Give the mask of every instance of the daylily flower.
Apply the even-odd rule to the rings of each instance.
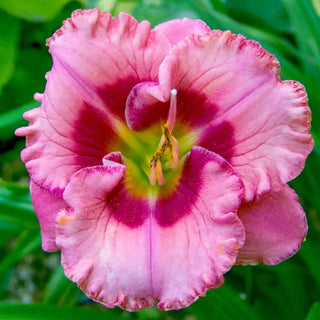
[[[157,304],[162,310],[176,309],[187,306],[208,290],[223,285],[223,276],[234,264],[277,263],[297,252],[307,232],[306,218],[295,193],[286,184],[302,171],[307,156],[313,148],[313,140],[309,134],[310,116],[306,93],[302,85],[293,81],[281,81],[278,76],[279,64],[275,57],[264,50],[258,43],[227,31],[211,30],[203,21],[185,19],[169,21],[151,29],[147,21],[137,22],[130,14],[121,13],[117,19],[96,9],[75,12],[47,42],[53,61],[53,67],[46,77],[47,83],[44,94],[35,95],[41,106],[24,114],[30,125],[17,130],[16,135],[27,137],[27,146],[21,154],[31,177],[31,197],[41,226],[43,249],[47,251],[61,250],[62,262],[66,276],[78,284],[89,297],[110,307],[118,306],[132,311]]]

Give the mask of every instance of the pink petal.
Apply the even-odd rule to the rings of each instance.
[[[172,45],[176,44],[180,41],[192,34],[199,34],[197,35],[209,33],[212,30],[201,20],[193,20],[185,18],[181,19],[171,20],[158,25],[154,29],[155,31],[163,33],[166,38],[170,41]]]
[[[286,186],[282,190],[264,195],[261,200],[252,203],[244,204],[239,211],[239,216],[245,228],[246,234],[246,241],[244,247],[240,249],[237,264],[256,264],[262,262],[266,264],[276,264],[288,258],[297,252],[307,232],[306,216],[301,206],[298,201],[298,197],[292,189]]]
[[[118,305],[129,310],[140,309],[154,304],[154,299],[152,291],[150,257],[150,243],[149,222],[132,224],[130,218],[138,216],[149,215],[149,206],[148,201],[132,196],[125,189],[122,193],[122,199],[114,199],[113,194],[119,192],[118,187],[122,182],[125,166],[109,161],[105,166],[82,169],[73,176],[65,191],[64,196],[71,210],[60,212],[57,221],[57,244],[61,246],[62,256],[62,263],[67,277],[76,282],[89,297],[104,304],[108,307],[114,307]],[[129,217],[126,221],[125,217]]]
[[[123,118],[127,96],[134,85],[140,81],[156,79],[159,66],[167,50],[171,47],[171,43],[165,39],[163,34],[151,31],[149,23],[145,21],[139,24],[134,18],[126,14],[120,14],[119,18],[112,18],[109,13],[100,13],[98,9],[78,11],[64,22],[64,26],[54,34],[52,38],[48,40],[49,50],[53,59],[53,68],[47,75],[47,83],[44,95],[36,94],[36,99],[42,102],[41,107],[26,113],[25,117],[31,122],[29,127],[18,129],[15,134],[22,136],[27,136],[27,147],[22,153],[22,158],[33,180],[40,186],[57,194],[61,195],[72,174],[84,167],[100,165],[105,154],[114,151],[110,146],[116,138],[117,126],[114,120],[115,116]]]
[[[147,128],[158,123],[158,126],[161,127],[160,123],[161,124],[165,123],[168,116],[170,94],[170,90],[166,90],[165,92],[161,90],[158,83],[154,82],[144,82],[138,84],[133,88],[128,97],[125,112],[126,122],[129,128],[134,131],[139,131]]]
[[[160,68],[159,78],[161,90],[165,92],[171,88],[176,88],[178,92],[178,104],[177,119],[197,132],[199,136],[197,144],[222,155],[230,162],[245,184],[245,198],[249,200],[271,190],[280,190],[284,184],[296,177],[302,170],[307,156],[313,148],[313,140],[309,133],[311,119],[305,90],[299,83],[292,81],[280,81],[277,75],[279,68],[278,61],[255,42],[246,40],[242,35],[234,35],[229,32],[213,31],[208,35],[200,36],[192,36],[179,43],[169,52]]]
[[[255,41],[246,41],[242,35],[233,35],[229,31],[225,32],[215,30],[205,35],[193,35],[177,44],[168,54],[160,67],[159,79],[161,87],[177,88],[180,107],[180,114],[181,120],[195,128],[206,124],[231,108],[235,107],[243,98],[270,79],[274,78],[279,69],[278,61],[263,49]]]
[[[168,100],[170,97],[170,90],[173,89],[168,87],[161,91],[157,82],[147,82],[139,84],[131,91],[127,101],[126,111],[126,120],[129,127],[134,130],[143,130],[156,122],[160,122],[167,118],[169,106]],[[174,45],[193,34],[199,35],[208,34],[211,30],[202,20],[192,20],[184,18],[184,19],[172,20],[161,24],[155,27],[154,31],[161,33]]]
[[[135,196],[123,186],[124,166],[106,159],[106,166],[82,169],[72,177],[63,195],[70,209],[61,211],[57,220],[57,243],[62,251],[62,262],[67,276],[78,284],[88,296],[110,307],[118,306],[130,310],[135,310],[154,305],[158,300],[158,307],[165,310],[181,308],[188,305],[209,288],[220,286],[223,281],[223,275],[234,264],[238,251],[244,241],[244,230],[236,213],[241,202],[242,184],[237,175],[222,158],[196,146],[186,158],[181,180],[172,195],[163,199],[145,199]],[[138,215],[144,219],[138,222],[129,219]],[[119,185],[123,191],[119,197]]]
[[[120,13],[118,18],[111,17],[109,12],[102,13],[97,9],[80,10],[73,13],[71,18],[66,20],[62,28],[58,30],[48,42],[49,48],[55,63],[61,64],[67,72],[89,92],[94,95],[98,94],[107,109],[117,116],[123,119],[126,99],[133,86],[141,81],[153,81],[157,79],[159,66],[167,52],[172,46],[163,33],[151,30],[149,22],[145,21],[138,23],[130,14]]]
[[[158,200],[154,209],[154,215],[157,222],[151,227],[152,241],[153,287],[156,295],[159,300],[158,307],[166,310],[186,307],[209,289],[219,287],[223,282],[223,274],[227,272],[235,262],[238,250],[243,245],[244,239],[243,227],[237,216],[237,212],[242,196],[242,183],[236,174],[223,158],[211,152],[199,147],[193,147],[191,153],[187,156],[181,179],[173,194],[168,198]]]
[[[246,199],[250,200],[271,190],[276,191],[280,190],[284,184],[298,176],[303,169],[306,158],[313,148],[313,142],[312,137],[309,133],[311,117],[304,88],[299,83],[286,81],[282,82],[276,80],[265,84],[253,92],[235,107],[232,111],[225,113],[221,120],[213,122],[200,139],[199,144],[211,150],[222,154],[232,165],[244,182],[246,190]]]
[[[61,196],[66,185],[73,174],[81,168],[102,164],[102,159],[110,150],[110,145],[116,137],[106,112],[91,105],[86,102],[89,98],[86,94],[81,92],[80,87],[75,84],[71,85],[69,76],[62,70],[61,66],[55,65],[51,71],[45,94],[41,96],[42,107],[26,112],[24,116],[31,124],[27,127],[18,129],[15,134],[27,136],[27,148],[22,151],[21,156],[32,179],[37,184],[55,194]]]
[[[40,188],[31,181],[30,184],[30,189],[31,197],[34,209],[38,219],[41,228],[42,244],[42,248],[44,251],[51,252],[59,250],[55,242],[56,235],[55,226],[55,222],[58,212],[62,209],[66,207],[65,201],[61,198],[53,195],[49,193],[45,190]]]

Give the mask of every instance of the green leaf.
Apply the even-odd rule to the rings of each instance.
[[[190,7],[189,2],[184,1],[170,0],[172,1],[166,0],[162,1],[152,0],[139,0],[137,7],[134,11],[134,15],[138,20],[142,20],[146,19],[154,26],[168,20],[182,18],[186,17],[195,19],[200,17]]]
[[[39,305],[8,304],[7,304],[3,303],[0,306],[0,319],[7,320],[58,320],[71,320],[69,319],[86,320],[90,319],[99,320],[111,320],[124,319],[121,315],[107,309],[103,310],[98,310],[81,307],[72,307],[66,306],[60,307],[52,305],[47,305],[43,304]]]
[[[244,0],[240,1],[236,0],[224,0],[224,5],[228,10],[230,15],[237,19],[252,25],[259,25],[265,29],[273,29],[279,31],[286,32],[290,32],[291,28],[288,17],[280,0],[258,0],[260,1]]]
[[[4,248],[8,243],[12,239],[18,236],[21,232],[22,227],[13,226],[9,224],[8,226],[4,225],[4,226],[0,228],[1,233],[0,242],[0,248]]]
[[[77,302],[76,297],[79,294],[80,290],[75,284],[65,277],[63,269],[60,265],[52,275],[47,283],[43,293],[42,300],[43,303],[52,304],[72,305]]]
[[[0,11],[0,71],[0,95],[3,86],[8,82],[13,73],[19,38],[20,25],[18,20]]]
[[[275,48],[285,56],[287,55],[296,57],[298,53],[297,51],[291,43],[283,37],[279,36],[279,34],[262,29],[256,26],[252,26],[236,20],[227,15],[217,11],[209,4],[207,0],[190,0],[189,2],[191,7],[208,23],[211,28],[224,30],[228,29],[235,33],[240,33],[251,39],[263,42],[261,43],[266,43]],[[174,0],[177,1],[182,1],[180,0]]]
[[[236,293],[233,289],[226,284],[224,284],[221,288],[209,291],[208,292],[205,298],[201,298],[195,303],[190,306],[187,310],[192,312],[198,320],[206,320],[209,318],[217,320],[244,320],[242,319],[251,320],[260,320],[261,318],[254,308],[246,301],[240,298],[240,295]]]
[[[2,283],[5,277],[7,272],[21,259],[28,254],[37,248],[40,248],[41,244],[41,240],[40,231],[37,229],[34,230],[33,229],[22,232],[19,237],[14,248],[6,255],[4,257],[0,262],[0,283]]]
[[[318,0],[311,0],[313,7],[317,15],[320,17],[320,1]]]
[[[9,184],[0,179],[0,229],[32,228],[38,229],[38,222],[35,216],[29,193],[28,187],[15,184]]]
[[[0,154],[0,175],[4,180],[9,181],[27,181],[28,178],[24,163],[21,160],[20,155],[21,151],[25,148],[25,139],[23,138],[19,139],[13,138],[6,141],[0,141],[0,148],[3,147],[2,150],[6,150],[9,149],[9,151],[4,152]]]
[[[320,63],[320,45],[319,41],[320,37],[320,19],[316,14],[314,10],[310,1],[300,0],[282,0],[283,3],[289,15],[292,25],[295,30],[294,34],[300,48],[304,55],[315,61],[319,67]]]
[[[231,283],[238,287],[238,291],[245,293],[246,301],[252,306],[262,319],[268,320],[281,319],[303,319],[309,308],[309,304],[314,300],[317,294],[308,271],[301,259],[296,254],[296,256],[275,266],[266,266],[262,264],[255,266],[234,266],[227,275],[227,283]],[[248,275],[248,267],[250,272]]]
[[[162,22],[167,19],[181,18],[185,16],[189,18],[202,18],[212,29],[230,30],[234,33],[240,33],[251,39],[258,41],[268,50],[277,55],[280,59],[282,64],[285,65],[285,70],[288,70],[286,77],[290,77],[291,75],[298,76],[301,74],[301,70],[292,62],[300,58],[298,50],[285,38],[269,30],[263,29],[237,21],[226,14],[218,11],[206,0],[190,0],[187,2],[180,0],[165,0],[160,2],[154,1],[154,4],[150,5],[148,0],[140,0],[139,5],[136,10],[139,19],[146,18],[151,21],[153,25]]]
[[[23,113],[29,110],[39,106],[39,102],[34,101],[18,108],[12,110],[4,113],[0,115],[0,139],[8,139],[14,136],[14,130],[19,127],[27,124],[27,123],[23,118]]]
[[[11,0],[0,0],[0,8],[6,11],[10,14],[17,17],[31,21],[36,22],[41,22],[47,20],[53,19],[59,12],[63,8],[65,4],[71,0],[54,0],[56,1],[48,0],[25,0],[21,1]]]
[[[93,8],[97,7],[98,8],[102,11],[112,11],[112,10],[116,4],[117,4],[118,0],[107,0],[109,1],[103,0],[81,0],[82,3],[85,8]]]
[[[111,12],[114,16],[118,16],[121,11],[125,12],[132,13],[137,6],[138,4],[138,0],[115,0]],[[100,9],[104,11],[107,9],[108,9],[105,5],[105,8],[101,3],[100,7]],[[102,3],[104,1],[99,1]]]
[[[299,50],[300,63],[303,67],[303,71],[305,74],[305,80],[303,80],[304,85],[306,85],[310,101],[310,106],[312,107],[313,119],[319,119],[320,115],[320,110],[318,106],[320,103],[320,97],[319,93],[320,81],[319,75],[320,71],[320,19],[314,10],[310,1],[300,0],[282,0],[283,3],[289,15],[293,30],[294,28],[293,36],[296,42],[296,44]],[[320,121],[313,121],[313,130],[320,132]],[[302,80],[298,78],[297,80]]]
[[[165,311],[161,311],[155,306],[151,308],[147,308],[140,310],[138,314],[137,313],[137,318],[140,320],[150,320],[169,319],[174,319],[169,317],[167,318],[165,315],[166,312]],[[176,314],[178,315],[183,313],[182,309],[181,311],[174,312],[176,311],[171,312],[171,315]],[[183,317],[177,317],[179,319]]]
[[[317,243],[315,239],[312,241],[307,240],[303,247],[303,248],[300,253],[304,260],[307,268],[310,273],[313,277],[313,281],[314,288],[317,286],[320,293],[320,283],[319,266],[319,262],[317,258],[314,257],[320,257],[320,250],[319,245],[320,241]]]
[[[320,302],[315,302],[317,303],[314,303],[310,309],[308,314],[306,318],[304,319],[307,320],[319,320],[320,318]]]
[[[48,25],[47,24],[33,26],[28,28],[29,32],[31,33],[30,29],[32,30],[36,29],[32,35],[33,39],[27,39],[27,34],[23,40],[27,43],[21,43],[21,47],[22,47],[17,56],[15,70],[10,80],[3,90],[3,93],[0,102],[2,112],[12,110],[19,106],[22,106],[31,102],[35,92],[43,92],[45,85],[45,73],[51,68],[52,62],[50,56],[47,51],[47,49],[44,45],[45,40],[41,38],[49,37],[52,33],[52,31],[46,31],[44,27]],[[32,41],[42,47],[36,48],[32,47]],[[35,39],[37,32],[40,33],[39,39]]]

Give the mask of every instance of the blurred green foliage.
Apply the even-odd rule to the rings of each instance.
[[[319,146],[320,128],[320,5],[318,0],[155,0],[81,0],[77,1],[61,0],[0,0],[0,177],[0,319],[87,319],[91,317],[98,319],[221,319],[298,319],[315,320],[320,319],[320,152]],[[312,131],[317,145],[308,160],[304,172],[291,184],[299,194],[300,200],[308,216],[309,232],[307,240],[298,254],[277,266],[235,267],[226,276],[226,283],[219,289],[209,291],[206,297],[181,311],[161,312],[154,308],[131,314],[119,309],[109,310],[87,299],[74,284],[64,277],[58,254],[47,254],[41,251],[40,231],[32,207],[28,190],[28,175],[18,157],[25,141],[14,136],[14,129],[25,124],[21,113],[38,105],[32,101],[33,92],[44,90],[45,82],[44,76],[51,66],[51,59],[44,42],[75,9],[97,7],[103,10],[110,10],[115,16],[121,11],[132,13],[138,20],[147,19],[154,25],[170,19],[185,17],[203,19],[210,27],[244,34],[248,38],[259,41],[266,49],[276,55],[282,66],[281,79],[297,79],[306,86],[313,115]]]

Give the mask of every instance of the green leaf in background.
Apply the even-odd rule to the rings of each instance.
[[[1,261],[0,259],[0,284],[3,282],[9,269],[13,267],[17,262],[28,254],[36,249],[39,249],[41,245],[41,238],[40,233],[38,229],[31,229],[25,231],[21,233],[13,249],[9,251]]]
[[[68,320],[76,319],[79,320],[86,320],[90,319],[99,320],[114,320],[123,319],[123,317],[108,309],[102,310],[97,310],[85,308],[64,306],[65,307],[60,307],[53,305],[38,305],[8,304],[0,304],[0,319],[3,320]]]
[[[20,25],[18,20],[13,17],[8,15],[0,10],[0,71],[0,95],[3,86],[7,83],[11,76],[14,70],[14,65],[17,51],[18,47],[18,43],[20,35]]]
[[[24,164],[20,159],[20,155],[21,151],[25,148],[25,139],[21,138],[13,137],[6,141],[0,139],[0,175],[3,179],[3,180],[12,182],[17,181],[20,183],[27,184],[29,180]],[[5,150],[5,152],[1,152],[1,151]]]
[[[80,292],[80,290],[75,284],[65,277],[64,272],[62,266],[59,266],[51,276],[47,283],[43,293],[42,299],[42,303],[49,304],[73,305],[77,302],[76,297]]]
[[[300,0],[282,0],[284,6],[289,14],[292,26],[295,30],[294,34],[299,47],[303,54],[309,61],[311,63],[319,68],[320,64],[320,20],[313,9],[312,5],[310,1]]]
[[[69,17],[74,10],[81,8],[81,3],[76,1],[72,1],[67,3],[57,15],[50,21],[39,23],[31,23],[27,21],[21,21],[21,36],[15,64],[14,72],[10,80],[3,89],[2,95],[0,95],[0,112],[8,111],[25,104],[31,101],[35,92],[43,92],[45,85],[45,74],[51,69],[52,63],[51,57],[48,52],[48,48],[45,44],[47,39],[60,27],[63,20]]]
[[[139,0],[136,8],[133,13],[135,17],[139,20],[148,20],[151,24],[153,26],[168,20],[187,17],[193,19],[199,18],[198,14],[192,10],[188,1],[171,0],[173,1],[165,0],[166,1],[149,0]]]
[[[22,230],[27,229],[34,228],[38,229],[38,222],[34,213],[30,198],[29,190],[27,186],[21,186],[17,184],[7,183],[0,179],[0,234],[1,232],[0,241],[0,249],[6,246],[9,241],[21,234]]]
[[[288,16],[280,0],[258,0],[260,1],[244,0],[241,1],[237,0],[224,0],[224,4],[230,15],[231,15],[237,19],[249,24],[254,25],[258,24],[264,29],[269,30],[271,29],[283,32],[291,32],[291,26],[289,22]]]
[[[296,79],[303,82],[306,87],[310,101],[310,105],[312,106],[313,119],[320,119],[320,97],[319,93],[320,81],[320,19],[314,10],[310,1],[302,0],[281,0],[289,15],[293,30],[293,36],[296,42],[297,47],[299,51],[300,62],[303,67],[303,71],[305,75],[304,79]],[[312,125],[318,132],[320,129],[320,121],[313,121]]]
[[[319,320],[320,318],[320,302],[316,302],[318,303],[314,303],[310,309],[310,310],[306,318],[304,319],[307,320]]]
[[[301,76],[301,70],[292,62],[298,58],[298,52],[290,42],[284,37],[280,37],[276,35],[274,30],[267,29],[266,27],[262,28],[257,28],[256,26],[238,22],[235,18],[230,16],[225,13],[226,7],[220,12],[207,0],[191,0],[187,1],[179,0],[163,0],[159,2],[147,0],[140,0],[135,13],[138,18],[143,19],[138,15],[141,9],[144,16],[146,15],[153,25],[160,23],[166,20],[185,17],[194,18],[203,18],[209,26],[213,29],[230,30],[234,33],[240,33],[244,35],[249,39],[253,39],[260,42],[265,48],[277,56],[283,66],[284,74],[284,78],[294,79]],[[257,6],[251,6],[251,10],[258,12]],[[278,9],[283,14],[284,10],[282,7]],[[216,7],[217,1],[213,1]]]
[[[62,9],[64,5],[71,0],[23,0],[19,1],[15,0],[0,0],[0,8],[6,11],[10,14],[19,18],[20,18],[35,22],[40,22],[54,18],[57,13]]]
[[[10,81],[3,90],[3,94],[0,99],[0,103],[3,107],[1,111],[8,111],[20,106],[27,104],[33,100],[33,96],[35,92],[43,92],[45,83],[44,74],[50,70],[51,65],[50,56],[47,52],[47,48],[45,46],[42,50],[38,50],[35,48],[21,48],[18,54],[16,61],[15,71]],[[31,108],[34,105],[30,104]],[[24,84],[28,83],[28,85]]]
[[[132,13],[137,6],[138,4],[138,0],[117,0],[119,1],[115,1],[115,3],[113,7],[112,8],[111,12],[114,16],[118,16],[118,15],[121,11],[125,12]],[[107,9],[102,6],[99,8],[104,11]],[[103,1],[106,2],[106,0]]]
[[[311,2],[313,6],[315,12],[320,18],[320,1],[318,0],[311,0]]]
[[[17,228],[36,228],[39,233],[38,222],[34,213],[30,198],[28,187],[25,187],[13,184],[9,184],[4,182],[0,179],[0,230],[6,229]]]
[[[201,298],[187,309],[187,311],[191,311],[196,317],[199,320],[215,319],[216,320],[244,320],[242,319],[251,320],[262,320],[262,319],[253,307],[244,300],[240,298],[240,295],[235,292],[226,282],[221,288],[213,290],[207,292],[206,298]]]
[[[22,115],[25,112],[39,106],[39,102],[34,101],[30,103],[2,114],[0,114],[0,139],[6,139],[10,138],[14,136],[14,130],[19,127],[25,125],[27,125],[27,121],[24,120]]]
[[[113,16],[117,16],[121,11],[129,13],[131,13],[135,8],[137,6],[138,0],[81,0],[85,8],[91,8],[95,7],[99,8],[102,12],[107,11],[111,12]]]
[[[91,8],[96,7],[100,9],[102,11],[111,11],[118,1],[116,0],[81,0],[85,8]]]

